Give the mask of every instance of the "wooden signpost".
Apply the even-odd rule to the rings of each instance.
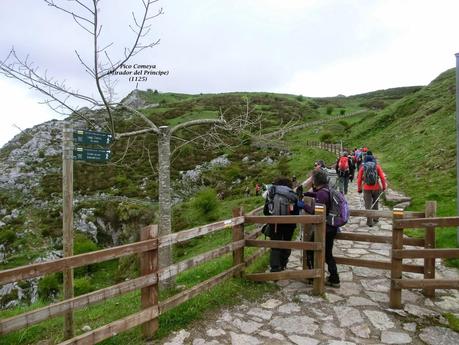
[[[101,149],[81,147],[74,148],[74,142],[83,145],[109,145],[113,140],[112,134],[106,133],[81,130],[73,131],[72,127],[69,123],[65,123],[63,131],[63,228],[63,249],[64,257],[73,256],[73,160],[81,160],[95,162],[104,162],[109,160],[111,156],[111,151],[107,149]],[[64,299],[67,300],[74,297],[73,282],[73,269],[70,268],[63,271],[63,287]],[[74,337],[74,320],[73,311],[70,310],[64,314],[64,338],[67,339]]]

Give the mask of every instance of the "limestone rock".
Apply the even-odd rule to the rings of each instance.
[[[459,338],[457,333],[448,328],[435,326],[433,327],[428,327],[422,330],[422,331],[419,335],[420,339],[429,345],[459,345]]]
[[[386,344],[409,344],[412,342],[412,338],[407,334],[406,333],[389,331],[386,330],[381,332],[381,341]]]
[[[393,328],[395,325],[389,317],[384,313],[379,311],[369,310],[365,310],[364,313],[368,318],[373,325],[375,327],[380,330],[387,330]]]

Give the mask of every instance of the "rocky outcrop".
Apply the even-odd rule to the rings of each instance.
[[[411,197],[409,197],[405,195],[401,192],[395,191],[389,188],[388,187],[385,193],[385,199],[387,202],[396,203],[408,202],[411,201]]]

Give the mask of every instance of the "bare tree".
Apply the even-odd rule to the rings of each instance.
[[[101,125],[111,132],[116,140],[153,133],[157,136],[158,145],[159,205],[159,234],[163,235],[171,233],[171,191],[170,176],[171,154],[171,140],[177,132],[191,127],[205,125],[210,127],[205,136],[199,135],[186,143],[199,140],[205,143],[225,144],[220,135],[221,131],[229,131],[235,135],[248,132],[255,121],[250,120],[248,103],[245,111],[241,116],[225,120],[225,113],[221,111],[218,119],[205,119],[189,121],[172,127],[158,126],[140,111],[130,106],[116,102],[114,97],[116,83],[113,79],[113,74],[136,55],[159,44],[159,40],[148,40],[151,27],[151,21],[164,13],[161,7],[152,14],[152,8],[159,0],[140,0],[144,8],[141,14],[132,13],[132,23],[129,27],[133,33],[131,46],[125,47],[118,58],[112,50],[114,42],[101,46],[101,36],[105,33],[99,16],[101,0],[42,0],[48,5],[70,16],[79,27],[92,38],[92,58],[87,62],[79,51],[75,50],[75,56],[84,71],[94,83],[97,90],[97,98],[72,88],[64,82],[60,82],[34,64],[28,56],[21,58],[13,47],[6,58],[0,62],[0,73],[9,78],[13,78],[42,93],[45,97],[44,102],[55,111],[63,115],[74,114],[84,119],[92,126]],[[144,121],[145,127],[123,133],[117,132],[114,111],[119,109],[135,115]],[[83,106],[93,110],[102,110],[103,118],[95,123],[82,110]],[[160,265],[169,265],[171,261],[171,251],[161,252]]]

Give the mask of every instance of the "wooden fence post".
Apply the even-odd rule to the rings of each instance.
[[[140,254],[140,272],[142,276],[158,272],[159,265],[158,264],[158,248]],[[141,289],[141,309],[146,309],[152,306],[158,306],[158,286],[159,282],[158,278],[156,283],[150,286],[145,287]],[[153,319],[148,321],[142,325],[142,332],[144,337],[151,339],[159,327],[158,318]],[[158,225],[151,225],[142,229],[140,239],[142,241],[158,238]]]
[[[402,258],[395,258],[391,254],[391,276],[390,299],[390,307],[392,308],[401,309],[401,288],[395,286],[394,279],[402,279]],[[395,220],[399,219],[404,217],[403,209],[393,208],[393,217],[392,240],[392,250],[403,249],[403,228],[397,228],[395,224]]]
[[[233,242],[236,242],[244,239],[244,224],[239,224],[241,225],[237,225],[233,226],[232,231],[232,238]],[[244,262],[244,247],[232,251],[234,252],[233,253],[233,266],[239,265],[240,264]],[[234,208],[232,211],[233,218],[243,216],[243,209],[244,208],[240,207],[238,208]],[[241,277],[243,272],[239,271],[240,272],[235,272],[235,276],[240,277]]]
[[[435,279],[435,258],[425,258],[424,261],[424,279]],[[425,248],[430,249],[435,248],[435,227],[427,227],[425,230]],[[425,211],[425,217],[436,217],[437,205],[436,201],[427,201]],[[423,288],[423,294],[427,297],[435,297],[435,288]]]
[[[326,210],[325,206],[320,205],[316,205],[315,210],[315,215],[321,215],[323,218],[321,223],[316,225],[316,229],[314,236],[314,242],[319,242],[321,245],[321,250],[317,251],[318,250],[314,251],[314,269],[319,269],[322,275],[318,278],[314,278],[313,282],[313,286],[312,293],[315,295],[320,295],[324,294],[325,290],[325,281],[324,277],[325,275],[324,271],[325,257],[325,246],[326,224]]]

